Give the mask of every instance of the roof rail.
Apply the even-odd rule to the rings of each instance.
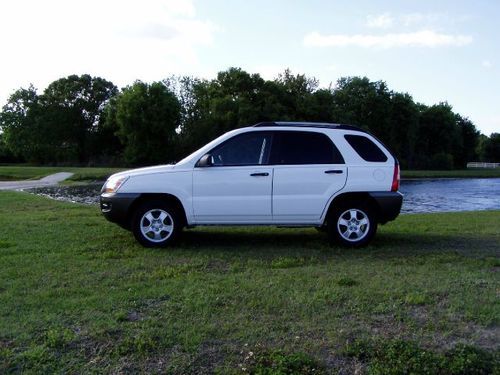
[[[330,123],[312,122],[261,122],[254,125],[254,127],[307,127],[324,128],[346,130],[354,130],[358,131],[365,132],[364,130],[359,127],[351,125],[339,124]]]

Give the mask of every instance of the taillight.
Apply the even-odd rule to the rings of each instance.
[[[392,192],[396,192],[399,190],[400,180],[400,169],[399,164],[396,160],[394,167],[393,179],[391,189]]]

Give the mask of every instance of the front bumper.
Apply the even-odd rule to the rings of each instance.
[[[130,208],[132,204],[140,195],[139,193],[102,193],[100,196],[100,206],[101,212],[107,220],[116,223],[125,228],[130,228],[130,223],[131,219],[130,214]]]
[[[399,192],[371,192],[370,195],[377,203],[379,210],[378,214],[379,222],[382,224],[384,224],[395,219],[400,213],[402,205],[403,199],[403,195]]]

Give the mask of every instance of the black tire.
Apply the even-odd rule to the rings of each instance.
[[[342,204],[332,210],[327,221],[328,234],[331,242],[346,247],[362,247],[368,245],[375,235],[377,230],[377,219],[374,210],[369,206],[353,203],[349,204]]]
[[[132,231],[137,241],[145,247],[158,247],[156,248],[166,247],[173,244],[182,230],[183,225],[180,214],[176,208],[165,202],[155,200],[153,201],[146,201],[137,208],[132,219]]]

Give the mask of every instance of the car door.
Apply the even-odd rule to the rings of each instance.
[[[306,131],[276,131],[273,135],[273,145],[270,157],[270,163],[274,168],[272,205],[273,209],[273,222],[278,223],[303,224],[318,223],[325,207],[330,198],[346,184],[347,170],[342,156],[330,138],[322,132]]]
[[[199,224],[248,223],[272,223],[272,204],[271,200],[272,188],[272,168],[268,166],[268,162],[271,140],[271,133],[266,131],[253,131],[237,135],[215,147],[210,153],[213,165],[206,167],[195,167],[193,171],[193,211],[195,222]]]

